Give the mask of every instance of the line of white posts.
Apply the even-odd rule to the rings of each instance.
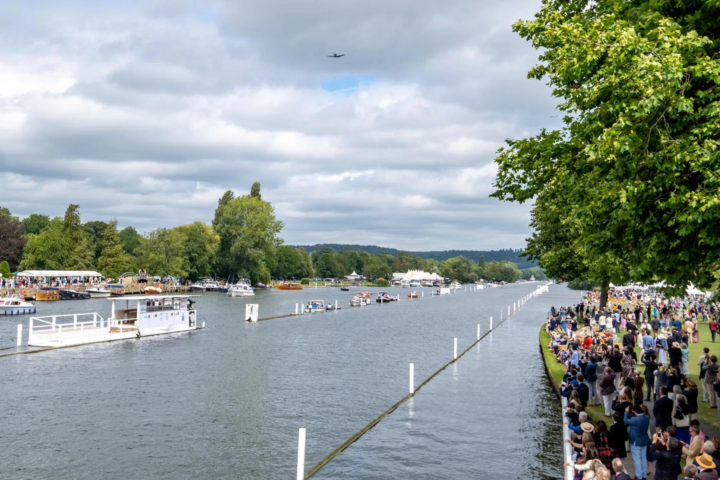
[[[305,475],[304,471],[306,428],[299,428],[298,445],[297,474],[297,480],[303,480]],[[514,312],[526,303],[530,299],[548,290],[538,289],[514,303],[512,307]],[[409,363],[409,394],[413,396],[415,392],[414,381],[414,363]],[[453,358],[457,361],[457,344],[458,340],[455,336],[453,348]],[[481,337],[481,325],[477,323],[477,340],[479,341]],[[493,317],[489,318],[489,331],[493,331]],[[511,307],[508,305],[508,318],[511,314]],[[502,310],[499,318],[502,322]]]

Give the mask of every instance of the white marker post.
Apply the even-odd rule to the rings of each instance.
[[[305,452],[306,428],[299,428],[298,447],[297,470],[296,480],[304,480],[304,470]]]
[[[298,315],[298,311],[299,305],[297,302],[295,305],[295,313],[296,317]]]
[[[457,359],[457,338],[454,338],[454,359]]]
[[[22,344],[22,324],[18,324],[17,327],[17,339],[16,344],[17,346],[21,346]]]
[[[480,338],[480,324],[477,324],[477,339],[479,342]]]
[[[510,311],[510,306],[508,306],[508,315],[509,317],[511,312]]]
[[[335,300],[335,308],[336,312],[338,308],[338,302],[339,301]]]
[[[414,395],[414,363],[410,363],[409,366],[409,394]]]
[[[490,325],[489,329],[492,330],[493,328],[493,319],[494,318],[490,317]]]

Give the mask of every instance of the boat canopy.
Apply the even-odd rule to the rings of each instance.
[[[17,273],[17,276],[22,277],[102,277],[101,273],[94,271],[74,271],[52,270],[26,270]]]

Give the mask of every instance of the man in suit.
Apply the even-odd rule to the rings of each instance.
[[[613,471],[615,476],[615,480],[633,480],[628,474],[624,472],[624,467],[621,458],[615,458],[612,462]]]
[[[659,432],[672,425],[672,416],[674,412],[674,401],[667,396],[668,392],[667,387],[661,387],[661,395],[659,399],[654,402],[653,409],[653,414],[655,418],[655,423],[656,431]]]
[[[636,344],[636,342],[635,335],[631,332],[629,332],[623,336],[623,347],[627,347],[629,346],[634,349]]]

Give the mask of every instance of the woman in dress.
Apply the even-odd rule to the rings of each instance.
[[[696,317],[693,322],[694,327],[692,335],[692,343],[699,343],[699,332],[698,321]]]
[[[691,440],[689,430],[690,423],[689,410],[689,406],[686,397],[680,392],[682,391],[678,385],[675,391],[673,418],[673,424],[677,430],[677,440],[681,441],[689,445]]]
[[[633,366],[632,347],[626,347],[621,361],[622,369],[621,380],[621,384],[624,384],[624,380],[628,379],[633,370]]]
[[[606,424],[603,420],[599,420],[593,433],[594,441],[599,453],[599,459],[608,469],[612,468],[612,461],[616,454],[615,450],[610,445],[608,431]]]
[[[667,365],[667,348],[668,350],[667,340],[665,334],[659,333],[656,339],[656,350],[658,362],[660,364]]]
[[[683,376],[687,376],[690,374],[689,369],[689,364],[688,360],[689,356],[689,350],[687,344],[681,344],[681,357],[680,372]]]

